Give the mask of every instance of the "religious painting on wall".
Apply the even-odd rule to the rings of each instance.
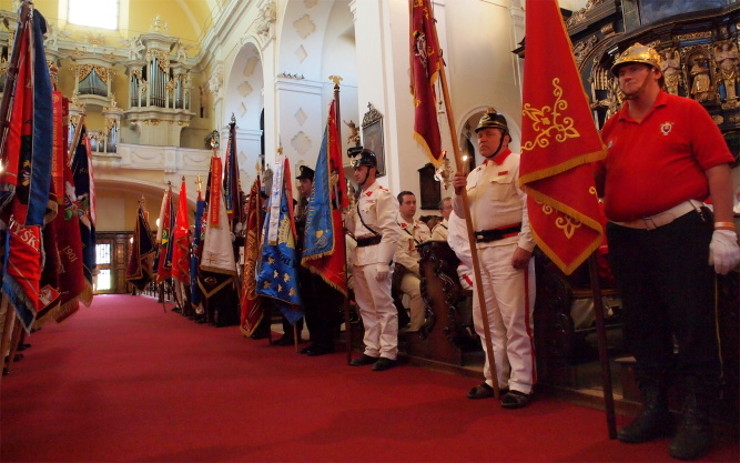
[[[363,118],[362,127],[363,147],[374,152],[376,156],[377,162],[378,177],[385,176],[384,136],[383,138],[383,115],[370,103],[368,103],[368,109]]]

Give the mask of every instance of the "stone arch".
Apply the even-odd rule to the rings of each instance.
[[[341,76],[341,119],[359,122],[357,105],[357,84],[355,48],[354,19],[347,0],[290,0],[285,3],[278,29],[277,72],[277,118],[282,146],[293,166],[314,164],[319,151],[329,104],[333,96],[334,83],[329,80],[329,75]]]
[[[260,114],[264,105],[263,91],[264,87],[264,76],[261,53],[254,43],[249,42],[243,45],[235,57],[226,80],[224,112],[224,121],[229,121],[233,113],[238,127],[242,128],[259,129]]]
[[[249,39],[238,51],[232,62],[225,80],[224,103],[224,127],[222,127],[222,152],[224,151],[228,137],[228,125],[233,114],[236,125],[236,143],[243,190],[248,189],[256,175],[255,167],[262,153],[261,142],[262,131],[261,126],[261,119],[265,104],[264,98],[265,82],[266,78],[262,55],[256,43]]]
[[[278,52],[278,71],[319,82],[327,77],[321,75],[325,36],[324,32],[328,30],[330,17],[335,4],[339,2],[348,4],[347,0],[324,1],[314,0],[288,0],[284,6],[283,17],[281,22],[282,28],[279,32],[280,42],[280,48]]]

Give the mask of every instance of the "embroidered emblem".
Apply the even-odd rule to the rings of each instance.
[[[662,135],[667,136],[672,130],[673,122],[665,122],[660,125],[660,130],[662,134]]]
[[[537,147],[542,148],[546,148],[550,145],[551,139],[558,143],[562,143],[571,138],[578,138],[582,135],[574,128],[574,121],[572,117],[563,116],[563,112],[569,107],[569,102],[563,98],[563,88],[559,85],[560,79],[555,77],[552,81],[553,89],[552,93],[556,98],[555,103],[551,106],[544,106],[541,108],[532,107],[530,103],[525,104],[522,111],[523,116],[531,120],[532,127],[537,134],[535,140],[526,142],[521,148],[522,152],[530,151]]]

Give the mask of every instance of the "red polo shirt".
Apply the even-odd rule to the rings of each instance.
[[[602,130],[602,137],[608,148],[607,158],[597,164],[597,169],[605,175],[604,193],[605,197],[604,209],[607,219],[615,221],[629,221],[657,214],[690,199],[704,201],[709,195],[708,182],[704,171],[720,164],[733,162],[733,157],[717,126],[705,109],[697,101],[661,92],[652,108],[640,123],[628,117],[628,100],[619,112],[608,120]]]

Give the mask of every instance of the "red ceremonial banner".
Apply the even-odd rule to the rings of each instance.
[[[255,268],[261,257],[260,238],[261,229],[260,216],[262,212],[262,207],[260,199],[260,178],[256,177],[249,194],[245,227],[245,242],[240,303],[241,314],[240,321],[240,329],[245,336],[251,336],[258,326],[264,315],[263,298],[256,293],[256,279]]]
[[[172,241],[173,248],[172,253],[172,276],[178,279],[185,285],[190,285],[190,252],[189,225],[187,201],[186,183],[183,179],[181,185],[175,222],[175,227],[173,232]]]
[[[220,198],[222,194],[222,189],[221,182],[223,173],[221,159],[214,155],[211,160],[210,172],[211,176],[209,184],[209,206],[208,219],[211,225],[217,227],[219,226],[219,216]]]
[[[415,108],[414,131],[414,137],[423,148],[436,168],[442,164],[441,138],[437,118],[437,101],[434,86],[443,65],[440,48],[438,42],[433,14],[430,0],[410,0],[410,54],[411,90]]]
[[[555,0],[527,0],[520,182],[528,197],[528,212],[532,230],[538,245],[564,273],[570,274],[602,243],[603,221],[594,184],[593,171],[589,163],[605,158],[605,148],[593,121],[588,102],[572,53],[572,46]]]
[[[156,272],[156,282],[162,282],[172,276],[172,214],[172,202],[171,187],[164,194],[159,219],[159,227],[157,237],[159,249],[159,253]]]

